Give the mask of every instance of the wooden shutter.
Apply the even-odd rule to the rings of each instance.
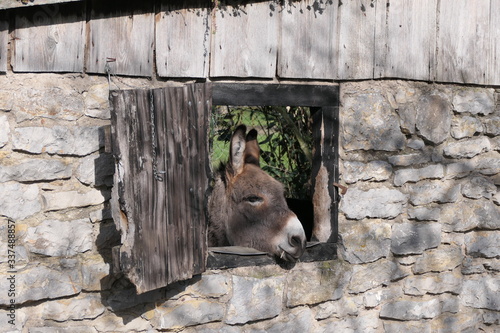
[[[205,271],[207,251],[206,237],[205,194],[208,184],[209,167],[208,156],[208,119],[211,107],[211,85],[202,83],[149,90],[123,90],[111,92],[112,114],[112,137],[116,168],[112,199],[113,218],[121,232],[122,244],[113,254],[119,254],[119,268],[136,287],[138,294],[162,287],[170,283],[188,278]],[[155,159],[158,173],[155,179],[153,163]],[[154,120],[155,141],[153,142],[152,116]],[[153,143],[156,147],[156,159],[153,153]]]

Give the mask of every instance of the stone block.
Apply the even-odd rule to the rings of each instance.
[[[476,157],[473,161],[475,166],[475,170],[484,175],[495,175],[500,173],[500,152],[487,152],[489,153],[482,154]]]
[[[0,215],[9,217],[17,221],[24,219],[42,210],[42,205],[39,196],[39,189],[36,184],[26,185],[13,182],[9,182],[7,183],[0,183],[0,193],[2,193],[2,198],[0,201]]]
[[[86,185],[95,186],[100,186],[104,185],[111,186],[113,182],[112,176],[113,176],[115,168],[113,155],[109,154],[102,154],[98,155],[90,155],[83,158],[78,166],[76,170],[76,176],[79,181]]]
[[[190,293],[204,297],[209,297],[211,298],[216,297],[220,297],[226,295],[230,293],[230,280],[227,276],[223,275],[215,274],[211,275],[203,274],[201,280],[191,285],[186,288],[186,292]]]
[[[383,188],[372,189],[367,191],[363,191],[356,188],[350,188],[341,200],[340,209],[349,219],[361,219],[366,217],[379,218],[393,218],[401,214],[408,200],[407,196],[398,190],[381,187]]]
[[[408,182],[417,182],[421,180],[428,179],[440,179],[444,177],[444,167],[439,164],[437,165],[432,165],[425,167],[417,169],[400,169],[395,172],[394,181],[395,186],[401,186]]]
[[[284,277],[277,277],[260,279],[248,277],[232,276],[233,295],[227,306],[227,310],[225,318],[225,323],[230,324],[242,324],[253,321],[272,318],[278,316],[282,310],[284,291]]]
[[[450,271],[454,269],[462,263],[464,256],[460,247],[451,245],[445,245],[435,249],[429,250],[423,253],[423,255],[417,259],[412,269],[415,274],[421,274],[431,272],[439,272]]]
[[[457,313],[444,313],[438,317],[431,321],[432,329],[432,333],[451,333],[462,332],[475,333],[480,331],[478,326],[482,322],[481,317],[479,312],[469,311],[471,310],[466,308]]]
[[[42,327],[29,327],[28,332],[29,333],[97,333],[96,329],[94,327],[86,326],[46,326]]]
[[[453,138],[458,139],[469,138],[474,136],[475,134],[483,132],[483,125],[480,120],[474,117],[465,116],[458,118],[454,118],[452,122],[451,134]]]
[[[400,255],[419,254],[428,249],[437,247],[441,241],[441,223],[402,223],[400,224],[394,224],[392,228],[391,251],[395,254]]]
[[[422,296],[426,294],[441,294],[446,293],[459,294],[462,286],[463,276],[456,272],[444,272],[442,273],[432,273],[407,277],[404,281],[404,292],[406,295],[417,296]]]
[[[33,158],[31,159],[22,160],[18,162],[6,165],[0,165],[0,182],[13,181],[23,182],[44,181],[50,181],[60,179],[70,178],[72,174],[72,167],[62,160],[56,159],[47,159]]]
[[[418,129],[420,136],[435,144],[439,144],[446,140],[449,134],[451,125],[451,106],[448,100],[442,96],[435,94],[437,95],[423,95],[419,100],[416,107],[416,128]]]
[[[382,94],[378,93],[365,93],[356,95],[354,99],[347,96],[344,102],[344,117],[341,117],[342,144],[345,150],[366,150],[397,151],[403,148],[406,140],[400,129],[400,125],[396,114],[390,104]]]
[[[379,290],[369,291],[363,294],[363,303],[365,307],[370,308],[374,308],[378,306],[385,301],[390,300],[396,299],[402,296],[403,292],[401,286],[396,284],[392,284],[385,288],[380,288]]]
[[[381,307],[380,316],[382,318],[398,320],[414,320],[431,319],[437,317],[441,312],[441,305],[439,299],[435,298],[425,300],[418,298],[413,299],[403,299],[387,303]]]
[[[42,319],[47,320],[51,320],[59,322],[62,322],[70,320],[75,320],[94,319],[103,313],[106,309],[102,302],[101,297],[97,294],[84,294],[75,298],[50,301],[43,303],[42,308]]]
[[[493,117],[487,118],[483,120],[485,134],[492,136],[499,136],[500,134],[500,118],[499,116],[495,116]]]
[[[110,193],[106,191],[102,191],[95,189],[93,189],[83,193],[76,191],[54,192],[46,192],[42,195],[45,201],[45,211],[52,211],[64,209],[69,208],[79,207],[83,207],[101,204],[109,199]]]
[[[342,257],[347,261],[352,264],[367,263],[375,261],[381,258],[386,257],[390,254],[391,234],[391,225],[378,219],[378,221],[362,222],[351,224],[342,224],[340,227],[340,233],[342,236]]]
[[[496,311],[500,311],[500,279],[494,276],[483,276],[476,279],[463,281],[463,289],[460,297],[463,305],[469,307],[480,309],[486,309]]]
[[[458,159],[463,158],[471,158],[477,155],[487,151],[491,150],[490,140],[486,137],[479,137],[475,138],[467,139],[462,141],[449,143],[444,148],[443,152],[445,156]]]
[[[497,189],[493,181],[487,178],[479,176],[475,176],[466,180],[466,181],[462,187],[462,193],[465,197],[474,199],[478,199],[482,197],[489,199],[493,197],[497,193]]]
[[[477,228],[491,230],[496,230],[500,229],[500,208],[491,201],[481,200],[465,200],[460,203],[459,209],[456,204],[452,204],[444,205],[441,211],[440,221],[443,226],[443,231],[450,232],[462,232],[471,230]]]
[[[437,207],[433,208],[425,207],[410,207],[412,208],[408,208],[408,215],[409,219],[411,219],[421,221],[438,221],[439,219],[441,210]]]
[[[4,147],[9,141],[10,129],[10,127],[7,115],[1,114],[0,115],[0,148]]]
[[[318,305],[316,311],[315,319],[320,320],[332,317],[343,318],[347,316],[357,315],[359,311],[358,310],[358,304],[350,298],[344,297],[342,299],[335,301],[329,302],[325,302]]]
[[[400,332],[409,333],[432,333],[431,324],[429,321],[418,321],[420,322],[408,321],[401,322],[395,321],[385,321],[383,325],[384,329],[384,333],[402,333]]]
[[[408,274],[401,270],[397,263],[383,259],[376,262],[363,265],[355,265],[353,268],[353,273],[348,289],[349,293],[355,294],[364,292],[382,285],[387,285],[392,281],[398,280],[408,275]]]
[[[38,226],[28,228],[24,241],[26,246],[30,252],[41,254],[48,256],[59,256],[68,257],[91,250],[93,242],[93,227],[89,220],[85,219],[69,221],[48,220],[44,221]]]
[[[386,162],[382,161],[374,161],[367,163],[358,162],[352,161],[345,161],[344,164],[344,171],[342,175],[343,179],[347,184],[351,184],[361,180],[364,181],[383,181],[389,179],[392,173],[392,169],[391,165]]]
[[[475,257],[494,258],[500,258],[500,231],[478,231],[476,232],[470,232],[465,235],[465,242],[467,255]]]
[[[413,184],[406,184],[404,189],[410,196],[410,202],[414,205],[425,205],[436,202],[439,203],[446,203],[455,202],[459,199],[461,185],[451,181],[423,181]]]
[[[319,323],[319,328],[318,332],[324,333],[337,332],[353,332],[374,333],[379,332],[378,330],[381,325],[381,321],[376,311],[368,311],[362,313],[356,317],[349,317],[339,320],[336,319],[332,320],[324,320]]]
[[[94,118],[106,119],[110,119],[109,92],[109,86],[106,82],[102,84],[97,84],[89,87],[88,91],[84,92],[83,94],[85,106],[85,115]]]
[[[292,312],[280,318],[280,320],[271,323],[266,325],[256,325],[255,330],[251,330],[248,332],[255,333],[259,332],[272,333],[277,333],[288,332],[290,333],[309,332],[313,331],[313,325],[314,321],[313,316],[311,309],[307,307],[293,309]],[[260,330],[261,326],[265,329]]]
[[[101,255],[96,255],[88,258],[83,262],[81,266],[82,280],[82,289],[86,291],[100,291],[110,289],[113,281],[114,281],[113,276],[111,276],[111,269],[109,263],[105,263]]]
[[[419,153],[407,154],[401,155],[397,155],[389,156],[388,159],[389,163],[395,166],[412,166],[414,165],[427,163],[431,161],[431,155],[423,152]]]
[[[352,270],[351,266],[344,262],[336,260],[315,263],[296,270],[291,271],[287,276],[286,305],[289,307],[316,304],[328,301],[338,300],[342,297],[352,274]]]
[[[453,108],[455,112],[462,113],[468,112],[474,115],[478,114],[487,115],[495,111],[495,106],[494,89],[474,88],[464,87],[461,89],[459,89],[453,97]]]

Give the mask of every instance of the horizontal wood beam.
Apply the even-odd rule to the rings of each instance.
[[[83,0],[0,0],[0,10],[12,8],[24,7],[42,5],[53,4],[64,3],[68,2],[85,1]]]

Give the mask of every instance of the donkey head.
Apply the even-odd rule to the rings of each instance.
[[[253,129],[246,134],[246,127],[242,125],[235,130],[230,143],[230,159],[226,169],[226,188],[227,218],[225,222],[226,237],[229,243],[233,245],[250,247],[273,254],[288,261],[296,261],[305,252],[306,238],[303,227],[293,212],[288,208],[284,194],[284,186],[261,169],[259,164],[260,150],[257,140],[257,131]]]

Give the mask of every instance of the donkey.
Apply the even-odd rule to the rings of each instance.
[[[283,185],[260,168],[260,150],[257,140],[257,132],[254,128],[247,133],[245,125],[240,125],[233,133],[230,144],[230,154],[228,164],[222,166],[219,173],[216,177],[212,192],[208,200],[209,234],[209,246],[238,246],[251,247],[261,251],[270,253],[289,262],[296,262],[304,252],[306,244],[306,238],[304,230],[296,215],[288,208],[285,198]]]

